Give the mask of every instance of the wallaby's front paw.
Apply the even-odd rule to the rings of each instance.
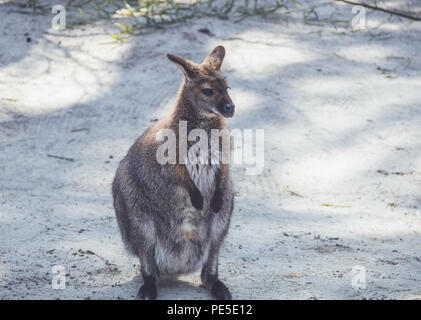
[[[157,289],[155,284],[153,283],[147,282],[142,285],[142,286],[139,290],[137,297],[138,299],[147,300],[155,300],[157,297]]]
[[[211,292],[216,299],[219,300],[232,300],[232,298],[231,294],[228,289],[220,280],[216,280],[212,286],[211,291]]]
[[[222,206],[223,199],[221,190],[218,188],[215,192],[211,200],[211,208],[214,213],[219,212]]]
[[[203,198],[200,192],[196,187],[190,194],[191,202],[193,206],[196,210],[202,210],[203,208]]]

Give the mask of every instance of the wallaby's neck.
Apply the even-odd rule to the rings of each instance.
[[[200,111],[200,109],[193,105],[189,97],[189,89],[184,81],[179,91],[175,107],[170,117],[172,124],[178,126],[179,121],[187,121],[189,129],[200,128],[205,129],[220,129],[225,127],[225,120],[221,116],[215,115],[206,114]]]

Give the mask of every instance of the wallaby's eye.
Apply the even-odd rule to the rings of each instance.
[[[212,96],[213,94],[213,90],[208,88],[204,88],[206,89],[202,89],[203,94],[205,94],[207,96]]]

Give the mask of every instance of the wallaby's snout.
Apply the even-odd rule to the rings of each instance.
[[[226,102],[220,106],[218,108],[219,113],[223,116],[228,118],[233,117],[235,110],[235,106],[232,102]]]
[[[216,104],[216,105],[211,108],[212,112],[220,115],[227,118],[233,117],[235,109],[235,106],[232,100],[227,91],[229,87],[225,87],[223,85],[219,92],[216,88],[217,95],[219,95],[219,98]]]
[[[225,78],[220,70],[225,54],[225,50],[223,46],[217,46],[205,59],[201,64],[193,63],[187,59],[170,54],[166,54],[168,58],[177,65],[184,75],[186,80],[186,92],[187,100],[195,107],[197,112],[222,116],[228,118],[234,116],[235,107],[228,93],[228,86]]]

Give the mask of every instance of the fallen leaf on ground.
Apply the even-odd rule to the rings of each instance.
[[[329,207],[344,208],[351,208],[351,206],[345,205],[339,205],[324,203],[320,204],[323,206]]]
[[[303,198],[305,197],[297,193],[290,190],[287,190],[291,195],[296,196]]]
[[[299,274],[293,273],[288,274],[286,277],[293,278],[299,278],[304,276]]]

